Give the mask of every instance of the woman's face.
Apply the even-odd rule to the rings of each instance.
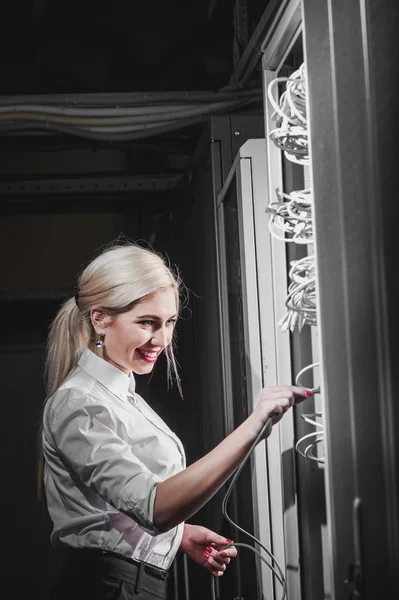
[[[105,316],[102,327],[96,327],[97,331],[101,329],[104,333],[103,358],[129,375],[131,370],[137,374],[147,374],[151,372],[161,352],[171,343],[174,329],[177,318],[177,302],[175,290],[171,287],[156,292],[148,296],[131,310],[115,317]]]

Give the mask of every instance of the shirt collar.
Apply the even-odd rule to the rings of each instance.
[[[103,359],[87,348],[82,354],[78,362],[78,365],[101,384],[114,394],[125,400],[128,394],[134,395],[135,391],[135,379],[132,371],[130,377],[122,371],[110,363]]]

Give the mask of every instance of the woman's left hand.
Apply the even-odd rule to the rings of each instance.
[[[204,527],[200,526],[185,524],[180,550],[185,553],[193,560],[211,572],[214,576],[222,576],[232,558],[237,557],[237,550],[233,545],[224,550],[225,546],[233,542]]]

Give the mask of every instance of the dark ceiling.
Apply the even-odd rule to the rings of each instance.
[[[26,195],[23,179],[45,177],[56,168],[59,175],[65,172],[71,177],[104,171],[101,152],[122,150],[124,169],[130,174],[145,174],[157,188],[165,183],[159,183],[159,173],[165,173],[167,184],[178,175],[178,184],[186,181],[191,158],[206,122],[211,116],[253,112],[262,113],[262,86],[260,64],[260,44],[275,13],[284,0],[147,0],[113,0],[107,3],[91,0],[14,0],[3,6],[0,42],[0,182],[3,186],[0,197],[4,199],[17,180],[19,193]],[[75,176],[71,172],[70,153],[76,151],[77,163]],[[86,149],[85,160],[77,153]]]
[[[133,0],[116,0],[106,3],[90,0],[13,0],[2,11],[2,33],[0,43],[2,57],[0,91],[3,95],[98,92],[121,92],[167,90],[217,90],[227,84],[235,66],[268,3],[257,0],[148,0],[141,2]]]

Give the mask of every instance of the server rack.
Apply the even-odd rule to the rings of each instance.
[[[325,524],[309,518],[302,510],[311,480],[306,473],[298,472],[300,546],[302,567],[301,586],[304,598],[320,597],[320,585],[314,582],[323,571],[323,595],[334,598],[378,598],[384,586],[392,593],[397,589],[398,540],[398,413],[395,401],[397,312],[395,308],[394,266],[398,250],[395,241],[397,166],[396,153],[398,85],[388,74],[395,71],[399,54],[398,40],[399,8],[393,1],[380,6],[366,1],[356,3],[304,0],[283,3],[263,46],[263,61],[265,88],[265,130],[268,147],[269,184],[273,189],[273,178],[286,186],[296,178],[295,169],[287,169],[270,141],[271,108],[266,96],[266,87],[285,65],[287,57],[302,48],[306,69],[310,162],[303,172],[303,183],[310,186],[314,195],[313,220],[318,322],[310,337],[311,352],[320,362],[320,389],[319,408],[323,414],[325,441],[324,485],[317,490],[319,503],[325,502]],[[292,338],[293,361],[308,344],[306,340],[297,344]],[[313,550],[321,544],[322,561]]]
[[[384,588],[394,595],[398,585],[399,532],[398,523],[398,413],[395,395],[397,351],[395,342],[398,330],[394,268],[398,253],[395,230],[398,206],[394,200],[398,179],[396,143],[397,125],[398,83],[389,75],[397,69],[399,54],[398,32],[399,8],[396,2],[375,3],[365,0],[357,2],[302,0],[305,54],[308,71],[312,177],[315,198],[315,226],[317,234],[317,259],[323,384],[327,427],[326,436],[327,470],[326,493],[331,550],[332,598],[379,598]]]
[[[397,166],[394,143],[397,138],[397,84],[389,75],[397,66],[399,11],[394,1],[378,8],[370,2],[349,3],[343,1],[290,0],[282,3],[262,46],[266,142],[243,145],[217,199],[217,232],[220,262],[219,271],[226,413],[235,414],[230,399],[239,388],[249,411],[262,384],[291,382],[305,365],[321,364],[302,380],[308,386],[321,389],[312,402],[297,407],[267,442],[267,455],[259,447],[252,463],[254,526],[286,570],[288,598],[378,599],[384,583],[392,594],[397,587],[399,547],[398,480],[398,410],[395,401],[397,312],[395,308],[394,267],[398,251],[395,241]],[[305,65],[310,160],[308,165],[291,164],[271,140],[272,108],[267,97],[268,86],[277,76],[289,76],[303,61]],[[287,193],[309,186],[314,196],[313,217],[314,239],[308,247],[284,247],[273,240],[266,244],[265,210],[278,189]],[[275,323],[284,309],[289,264],[313,252],[315,257],[317,323],[283,335]],[[296,452],[298,439],[309,431],[304,417],[310,411],[322,426],[324,446],[318,444],[315,462],[307,461]],[[258,597],[279,598],[280,588],[270,572],[262,564]],[[233,333],[244,341],[241,349],[233,346],[231,315],[241,315],[241,330]],[[233,265],[239,265],[235,297],[235,309],[230,296]],[[236,229],[232,236],[226,229],[229,208],[235,211]],[[231,242],[235,241],[235,254],[231,254]]]

